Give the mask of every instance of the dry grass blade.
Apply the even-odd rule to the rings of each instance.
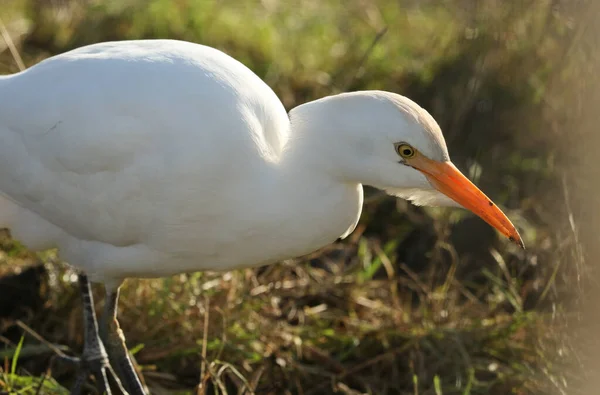
[[[6,44],[10,51],[12,56],[20,71],[26,70],[26,67],[19,52],[16,47],[2,19],[0,17],[0,32]]]
[[[370,45],[366,50],[358,62],[356,62],[355,70],[346,81],[342,84],[338,90],[339,92],[343,92],[347,90],[352,84],[356,79],[363,69],[363,67],[366,62],[376,46],[386,34],[389,31],[387,26],[382,29],[378,31]],[[348,72],[342,69],[341,69],[330,79],[334,81],[337,79],[343,71]]]
[[[65,354],[55,345],[49,342],[36,332],[20,320],[16,320],[16,324],[22,329],[41,343],[45,345],[47,348],[51,350],[58,356],[65,359],[71,358]]]
[[[204,302],[205,300],[204,307],[205,311],[204,316],[203,339],[201,355],[200,380],[197,391],[197,395],[201,395],[205,393],[205,380],[204,380],[206,372],[206,359],[208,339],[209,318],[210,300],[208,296],[204,296]]]

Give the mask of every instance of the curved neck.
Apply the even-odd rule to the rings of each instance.
[[[269,207],[263,207],[267,212],[260,216],[268,221],[276,220],[277,233],[283,235],[279,243],[284,246],[288,243],[286,249],[288,256],[282,258],[304,255],[349,234],[355,227],[361,214],[363,199],[362,184],[349,182],[338,176],[334,163],[327,154],[327,148],[316,139],[312,138],[314,130],[308,130],[293,124],[290,138],[277,165],[269,168],[274,172],[269,187],[260,189],[261,201],[270,201]],[[276,200],[267,198],[277,196]]]
[[[313,179],[317,178],[319,179],[328,178],[330,182],[335,180],[340,181],[336,169],[334,157],[336,153],[332,148],[330,139],[328,137],[329,133],[325,129],[325,123],[318,114],[297,108],[290,111],[290,134],[289,139],[283,150],[279,165],[282,172],[289,175],[294,175],[300,173],[310,173]]]
[[[349,121],[348,113],[337,109],[334,101],[322,99],[299,106],[290,111],[290,136],[282,154],[280,165],[284,173],[294,174],[300,172],[309,172],[312,179],[323,180],[332,183],[356,186],[361,184],[361,163],[350,138],[353,133],[352,129],[361,128]]]

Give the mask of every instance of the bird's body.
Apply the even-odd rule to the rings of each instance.
[[[156,277],[203,270],[224,270],[261,265],[306,254],[352,232],[361,214],[364,183],[420,204],[461,204],[522,246],[521,237],[505,215],[451,163],[440,127],[426,111],[404,96],[380,91],[356,92],[332,96],[301,105],[287,114],[274,92],[249,69],[224,53],[202,45],[170,40],[148,40],[96,44],[53,57],[21,73],[0,78],[0,227],[9,227],[14,237],[33,249],[58,248],[61,257],[79,269],[84,308],[85,339],[82,368],[71,391],[79,394],[88,372],[94,371],[101,393],[110,391],[107,375],[133,395],[145,392],[132,366],[115,316],[120,285],[126,277]],[[103,337],[100,341],[88,277],[105,285],[107,292]],[[106,354],[119,373],[112,375]]]
[[[0,82],[0,223],[12,229],[13,235],[35,250],[58,247],[62,257],[100,282],[119,282],[126,277],[153,277],[200,270],[222,270],[264,264],[311,252],[353,229],[362,207],[362,189],[359,183],[332,183],[328,175],[311,172],[298,161],[299,156],[285,147],[291,139],[289,118],[273,91],[245,66],[215,49],[190,43],[162,40],[98,44],[58,56]]]

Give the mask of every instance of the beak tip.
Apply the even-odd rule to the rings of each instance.
[[[512,236],[509,236],[509,240],[514,243],[516,244],[524,250],[525,250],[524,241],[523,243],[522,239],[518,233],[516,233],[516,237]]]

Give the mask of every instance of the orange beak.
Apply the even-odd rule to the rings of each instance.
[[[518,232],[512,223],[500,209],[479,189],[456,168],[450,161],[442,162],[435,161],[418,154],[414,157],[406,160],[407,164],[422,172],[434,187],[459,204],[468,209],[480,217],[490,225],[495,228],[510,240],[524,249],[524,244]]]

